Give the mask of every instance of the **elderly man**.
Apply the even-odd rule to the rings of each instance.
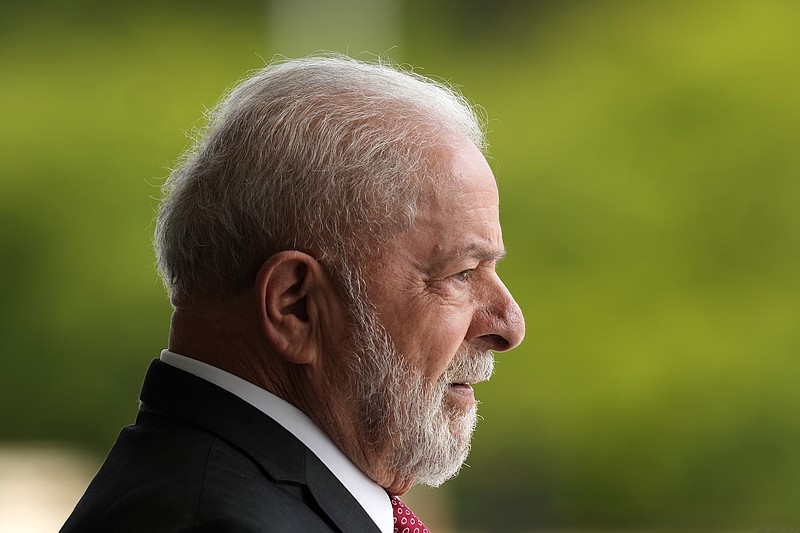
[[[495,179],[481,152],[485,142],[481,125],[472,109],[454,91],[412,73],[341,57],[312,57],[268,66],[237,87],[211,114],[209,127],[168,178],[156,228],[157,260],[174,308],[168,347],[151,365],[143,386],[137,423],[125,429],[62,531],[253,531],[361,531],[424,530],[424,526],[397,498],[417,482],[436,486],[456,474],[468,453],[477,416],[472,384],[491,377],[494,351],[511,350],[523,340],[524,324],[520,309],[496,273],[497,262],[504,256]]]

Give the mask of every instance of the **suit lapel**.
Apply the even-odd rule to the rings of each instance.
[[[310,450],[306,450],[306,475],[307,487],[318,504],[341,531],[368,532],[379,532],[377,526],[358,502],[345,488],[341,483],[328,469]]]

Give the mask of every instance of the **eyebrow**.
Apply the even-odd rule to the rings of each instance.
[[[507,251],[503,248],[498,249],[494,248],[490,248],[478,243],[472,243],[456,254],[456,258],[474,258],[482,261],[491,260],[498,262],[502,261],[507,256]]]

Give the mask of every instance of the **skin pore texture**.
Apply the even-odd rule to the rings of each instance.
[[[283,251],[266,260],[253,286],[234,297],[211,301],[176,302],[168,348],[231,372],[289,401],[310,416],[358,467],[392,494],[401,495],[417,482],[437,485],[456,474],[467,455],[476,419],[476,401],[470,384],[490,378],[494,352],[515,348],[524,338],[524,322],[520,309],[496,273],[496,264],[505,254],[500,226],[497,188],[491,170],[480,151],[466,139],[449,149],[450,175],[427,187],[412,228],[386,244],[362,269],[367,293],[343,298],[325,269],[313,256],[297,251]]]

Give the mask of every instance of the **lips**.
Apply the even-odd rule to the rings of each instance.
[[[449,384],[448,392],[452,395],[462,398],[465,400],[470,400],[474,401],[474,391],[469,382],[455,382]]]

